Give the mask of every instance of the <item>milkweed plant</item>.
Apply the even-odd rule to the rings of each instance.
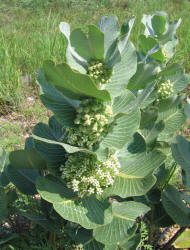
[[[137,232],[138,224],[136,219],[150,213],[150,203],[144,202],[144,196],[154,190],[161,192],[166,192],[163,180],[171,173],[170,167],[174,161],[172,157],[171,147],[177,131],[181,128],[187,119],[183,107],[185,96],[182,92],[190,81],[189,75],[185,74],[182,64],[172,63],[172,59],[178,40],[176,36],[176,30],[180,26],[181,20],[170,22],[165,12],[157,12],[152,15],[143,15],[142,22],[145,28],[144,33],[139,36],[136,48],[129,38],[135,20],[134,16],[120,26],[116,16],[103,16],[97,25],[88,25],[85,33],[80,27],[71,31],[68,23],[62,22],[59,26],[66,45],[66,62],[57,65],[52,61],[45,61],[39,73],[38,80],[41,101],[53,114],[48,124],[38,123],[34,128],[32,135],[26,141],[25,149],[14,151],[7,155],[8,160],[3,169],[8,182],[12,182],[20,191],[30,195],[39,194],[48,204],[52,204],[52,210],[75,227],[75,232],[72,236],[76,243],[82,245],[84,249],[137,249],[141,237]],[[163,205],[159,199],[161,210],[165,211]],[[159,172],[163,170],[162,179]]]

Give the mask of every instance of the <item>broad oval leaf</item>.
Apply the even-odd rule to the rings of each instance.
[[[35,169],[17,169],[10,165],[9,164],[6,170],[6,174],[10,181],[23,193],[28,195],[32,195],[37,194],[37,192],[35,184],[36,180],[39,175],[39,171]]]
[[[138,64],[136,73],[135,74],[130,80],[127,86],[128,89],[135,90],[144,89],[148,84],[153,82],[156,79],[159,67],[158,68],[157,64],[151,63],[147,64],[143,63],[139,63],[141,64]]]
[[[110,208],[110,204],[107,202],[102,202],[98,200],[93,196],[86,197],[80,198],[71,190],[66,187],[64,183],[63,183],[57,179],[53,179],[52,177],[42,177],[37,179],[37,189],[41,196],[46,200],[52,203],[57,213],[65,219],[73,222],[78,223],[82,226],[87,229],[92,229],[108,223],[112,220],[112,216]]]
[[[79,28],[72,31],[70,37],[71,46],[74,48],[77,53],[88,61],[92,60],[93,59],[98,59],[100,60],[104,58],[104,34],[97,27],[93,25],[90,25],[88,26],[89,30],[87,34],[86,34],[80,29]]]
[[[121,151],[117,155],[121,166],[119,174],[116,177],[114,183],[111,187],[106,189],[104,194],[105,196],[112,195],[117,195],[123,198],[134,196],[138,196],[143,195],[148,192],[155,183],[156,179],[153,173],[158,167],[162,165],[166,158],[164,154],[158,151],[153,151],[148,154],[144,151],[146,147],[142,150],[140,145],[142,145],[138,138],[133,144],[133,145],[129,144]]]
[[[128,201],[130,202],[120,202],[122,203],[116,202],[112,203],[113,219],[109,224],[100,227],[94,230],[94,231],[93,235],[96,240],[105,244],[110,244],[119,243],[127,239],[131,238],[134,234],[137,228],[136,219],[137,217],[146,213],[150,210],[146,205],[132,201]]]
[[[72,99],[80,99],[88,97],[94,97],[101,100],[106,101],[110,101],[110,96],[107,90],[99,90],[96,86],[94,82],[92,81],[88,75],[82,74],[71,69],[66,63],[60,64],[56,66],[55,65],[52,61],[45,61],[43,67],[43,68],[47,82],[53,84],[62,90],[63,95],[70,97],[70,93],[74,93],[74,98]],[[69,94],[68,96],[68,92],[69,90]]]
[[[162,194],[162,203],[164,207],[164,208],[170,217],[178,224],[183,227],[189,225],[190,223],[190,208],[187,208],[185,204],[182,201],[179,193],[173,186],[169,185],[168,185],[165,190]]]
[[[52,111],[54,114],[56,118],[62,125],[67,126],[72,126],[76,115],[76,107],[74,102],[70,99],[61,94],[61,92],[57,90],[54,86],[54,85],[48,83],[45,79],[44,74],[42,70],[40,70],[38,77],[38,82],[41,88],[43,93],[40,96],[40,98],[45,107]]]
[[[116,116],[115,123],[112,128],[112,129],[108,134],[108,135],[104,137],[104,138],[100,144],[101,146],[106,148],[106,147],[110,148],[111,147],[117,149],[122,149],[126,143],[130,141],[134,133],[135,133],[139,126],[140,122],[140,113],[139,109],[137,109],[134,111],[126,114],[118,115],[118,119]]]
[[[16,169],[45,169],[46,167],[46,161],[42,158],[41,157],[33,147],[32,149],[26,150],[17,150],[10,153],[9,158],[11,165]]]

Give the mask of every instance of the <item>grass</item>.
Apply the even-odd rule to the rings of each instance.
[[[152,13],[155,11],[163,10],[168,12],[170,19],[177,19],[181,17],[183,21],[178,31],[179,44],[173,61],[183,62],[187,72],[190,72],[190,32],[189,28],[190,18],[190,2],[183,0],[100,0],[37,0],[0,0],[0,116],[4,118],[0,120],[0,132],[1,136],[0,143],[4,148],[9,149],[16,148],[24,143],[18,138],[26,133],[25,125],[28,123],[31,128],[31,120],[40,121],[45,120],[44,109],[39,103],[37,86],[36,82],[37,72],[42,65],[44,60],[51,59],[57,63],[65,60],[65,42],[58,26],[61,21],[65,21],[71,23],[72,28],[81,27],[90,23],[96,24],[102,15],[116,14],[121,22],[135,14],[136,20],[131,36],[131,40],[136,44],[138,35],[143,32],[143,27],[140,22],[143,13]],[[9,118],[13,115],[4,116],[13,111],[15,112],[13,124]],[[35,98],[36,105],[30,103],[27,98],[30,97]]]

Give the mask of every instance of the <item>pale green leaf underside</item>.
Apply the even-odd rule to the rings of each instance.
[[[103,147],[112,147],[118,149],[122,149],[125,144],[130,140],[138,128],[140,123],[140,113],[139,109],[136,109],[136,110],[130,113],[123,115],[115,120],[115,124],[116,123],[113,127],[111,132],[102,140],[101,145]]]
[[[135,73],[137,68],[137,58],[134,46],[131,42],[128,41],[126,47],[123,52],[123,54],[121,58],[121,61],[114,66],[113,69],[113,75],[111,78],[111,82],[107,84],[106,83],[105,89],[107,89],[110,93],[112,96],[116,96],[120,95],[125,87],[126,87],[129,80]]]
[[[38,191],[43,198],[49,202],[53,203],[54,209],[65,219],[73,222],[78,223],[82,226],[87,229],[92,229],[111,222],[112,216],[110,208],[110,204],[107,202],[101,202],[93,196],[86,197],[82,198],[78,198],[72,191],[66,187],[64,183],[60,182],[59,180],[55,180],[49,177],[40,177],[37,181],[37,187]]]
[[[121,203],[115,202],[112,204],[113,220],[108,224],[95,229],[93,234],[96,240],[101,242],[105,244],[112,244],[121,242],[128,239],[133,236],[137,228],[136,219],[139,216],[149,211],[149,207],[141,203],[139,203],[132,201],[128,201],[130,202],[123,202]]]

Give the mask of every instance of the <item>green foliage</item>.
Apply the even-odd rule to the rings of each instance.
[[[176,239],[176,240],[173,245],[176,247],[174,248],[189,248],[190,246],[190,231],[188,230],[184,232]]]
[[[144,221],[141,221],[141,225],[140,232],[141,237],[140,242],[138,246],[140,248],[148,250],[152,250],[153,249],[151,245],[149,244],[147,244],[149,240],[149,234],[148,229]]]

